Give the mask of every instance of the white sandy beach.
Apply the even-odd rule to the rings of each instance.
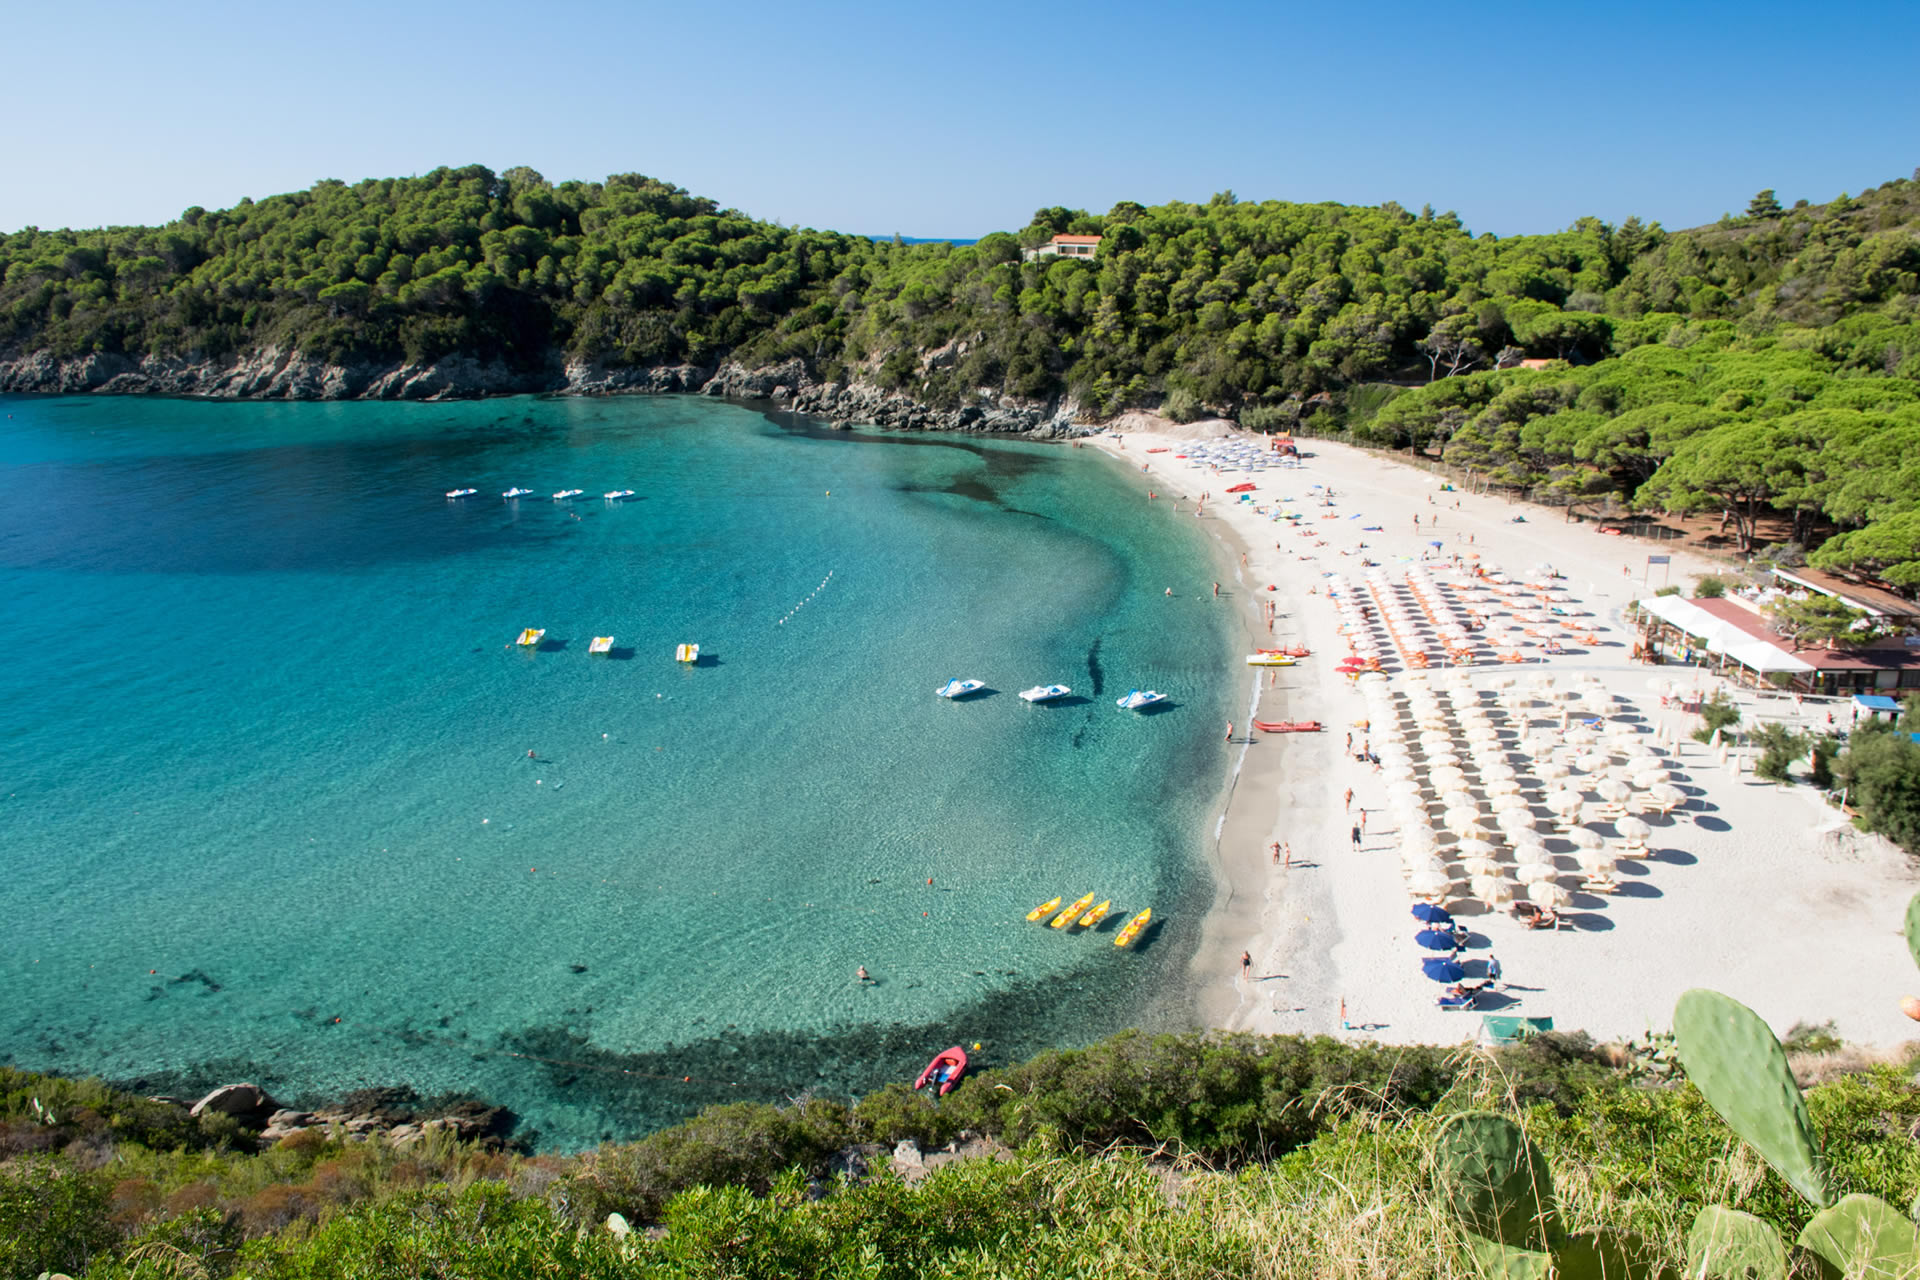
[[[1664,724],[1681,743],[1663,750],[1687,804],[1667,818],[1649,813],[1651,858],[1620,861],[1615,894],[1581,892],[1569,845],[1539,824],[1566,871],[1568,928],[1540,931],[1469,901],[1454,912],[1473,933],[1462,959],[1473,976],[1497,953],[1506,983],[1480,1011],[1552,1017],[1555,1026],[1611,1041],[1667,1027],[1676,997],[1692,986],[1714,987],[1752,1005],[1783,1034],[1796,1023],[1832,1023],[1848,1042],[1887,1045],[1912,1037],[1898,1002],[1920,984],[1901,932],[1906,902],[1920,882],[1907,857],[1883,839],[1851,834],[1809,786],[1777,787],[1718,763],[1710,748],[1683,739],[1698,718],[1662,708],[1651,679],[1710,689],[1727,683],[1687,667],[1652,667],[1629,660],[1634,631],[1622,618],[1624,605],[1663,583],[1660,567],[1645,586],[1646,556],[1670,551],[1496,497],[1442,491],[1431,473],[1338,443],[1303,439],[1300,468],[1218,473],[1175,456],[1196,440],[1225,434],[1219,423],[1177,427],[1135,416],[1092,442],[1128,463],[1172,519],[1192,519],[1197,497],[1209,493],[1201,524],[1227,545],[1224,562],[1247,561],[1222,589],[1221,607],[1239,610],[1252,648],[1302,644],[1313,652],[1296,667],[1223,672],[1240,686],[1231,782],[1217,846],[1220,888],[1195,962],[1205,1024],[1230,1029],[1370,1036],[1386,1042],[1461,1042],[1480,1031],[1480,1013],[1437,1008],[1441,985],[1425,977],[1384,776],[1344,751],[1348,729],[1370,714],[1360,691],[1334,668],[1348,651],[1323,575],[1362,582],[1368,556],[1398,583],[1423,554],[1473,556],[1516,574],[1547,561],[1601,643],[1556,655],[1528,646],[1524,665],[1483,660],[1462,670],[1479,690],[1546,671],[1563,688],[1590,674],[1637,716],[1649,745]],[[1239,721],[1255,705],[1261,720],[1321,720],[1322,733],[1264,734]],[[1793,718],[1792,699],[1738,698],[1748,718]],[[1687,587],[1714,563],[1674,551],[1670,582]],[[1346,789],[1368,821],[1360,850],[1352,849]],[[1272,842],[1291,844],[1292,868],[1273,865]],[[1234,502],[1224,489],[1253,480],[1253,501]],[[1388,688],[1403,694],[1409,677],[1390,661]],[[1270,636],[1261,608],[1270,599],[1279,611]],[[1335,491],[1333,507],[1319,506],[1314,484]],[[1240,979],[1242,949],[1252,955],[1252,981]],[[1307,519],[1275,520],[1281,504]]]

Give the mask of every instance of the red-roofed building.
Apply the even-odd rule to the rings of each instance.
[[[1866,646],[1850,649],[1798,648],[1749,605],[1733,600],[1708,598],[1689,601],[1695,607],[1739,629],[1753,639],[1771,645],[1810,665],[1814,670],[1794,677],[1794,685],[1810,693],[1833,694],[1920,689],[1920,636],[1895,636],[1877,640]]]
[[[1090,259],[1094,257],[1103,237],[1096,235],[1055,234],[1049,242],[1026,252],[1023,256],[1029,260],[1042,256],[1059,256]]]

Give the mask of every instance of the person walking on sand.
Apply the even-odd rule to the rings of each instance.
[[[1231,742],[1233,738],[1233,722],[1228,721],[1226,725],[1226,730],[1225,741]]]
[[[1489,985],[1500,982],[1503,975],[1503,969],[1496,955],[1490,953],[1488,958],[1487,971],[1487,978]]]
[[[1280,842],[1276,841],[1271,844],[1272,856],[1272,860],[1274,864],[1278,865],[1281,860],[1282,847]]]
[[[1365,834],[1367,822],[1367,815],[1368,811],[1363,807],[1359,812],[1359,827],[1363,835]]]
[[[1251,958],[1249,951],[1243,950],[1241,961],[1241,975],[1243,980],[1250,980]]]
[[[1344,807],[1347,812],[1351,812],[1351,804],[1354,794],[1353,789],[1350,787],[1346,789],[1344,797]],[[1348,734],[1348,744],[1349,752],[1351,749],[1351,734]]]
[[[1351,828],[1351,840],[1352,848],[1357,851],[1361,847],[1363,834],[1361,826],[1356,822]]]

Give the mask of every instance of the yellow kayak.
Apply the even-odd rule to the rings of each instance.
[[[1151,908],[1142,911],[1132,918],[1121,930],[1113,942],[1116,947],[1125,947],[1133,942],[1150,921],[1152,914]]]
[[[1061,897],[1056,896],[1037,907],[1032,911],[1028,913],[1026,919],[1030,922],[1036,922],[1042,920],[1054,912],[1062,901]]]
[[[1296,665],[1296,659],[1288,655],[1278,654],[1257,653],[1246,657],[1246,664],[1252,666],[1277,667],[1287,667]]]
[[[1074,923],[1094,902],[1094,894],[1089,892],[1071,905],[1063,912],[1049,923],[1051,928],[1063,929]]]
[[[1081,917],[1078,923],[1081,928],[1090,928],[1098,924],[1109,914],[1111,907],[1111,899],[1099,903]]]

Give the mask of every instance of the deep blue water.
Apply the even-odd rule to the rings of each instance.
[[[0,584],[14,636],[0,673],[0,903],[5,913],[0,1061],[182,1090],[241,1076],[309,1101],[371,1084],[475,1094],[513,1108],[542,1145],[569,1147],[645,1131],[713,1101],[859,1092],[905,1076],[953,1041],[982,1042],[987,1062],[1182,1016],[1181,982],[1211,888],[1199,844],[1223,765],[1225,611],[1207,597],[1211,555],[1199,534],[1142,503],[1123,470],[1089,450],[964,438],[831,432],[696,398],[516,399],[443,405],[239,404],[109,398],[0,398]],[[1024,923],[1041,899],[1090,891],[1166,919],[1135,953]],[[1122,714],[1112,700],[1137,685],[1173,695],[1161,715]],[[959,704],[932,696],[948,676],[982,677],[996,692]],[[1015,691],[1056,680],[1076,687],[1069,705],[1030,707]],[[638,490],[628,504],[546,499],[560,488]],[[539,652],[507,643],[529,625],[548,631]],[[671,660],[680,641],[702,644],[701,666]],[[610,633],[614,655],[589,656],[590,638]]]

